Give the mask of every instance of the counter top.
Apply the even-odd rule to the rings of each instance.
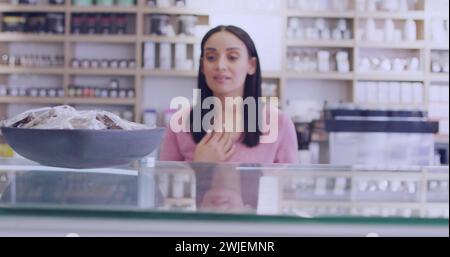
[[[70,233],[75,229],[78,233],[100,235],[104,233],[139,235],[162,235],[166,233],[181,235],[209,235],[213,234],[228,235],[356,235],[363,236],[369,233],[398,236],[435,235],[448,236],[448,191],[449,167],[429,167],[387,168],[360,166],[327,166],[224,164],[211,164],[158,162],[136,163],[126,167],[86,170],[78,170],[48,167],[24,160],[0,159],[0,234],[31,233],[46,231],[50,233]]]

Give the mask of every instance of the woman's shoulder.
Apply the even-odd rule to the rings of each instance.
[[[274,118],[278,121],[278,125],[281,126],[285,126],[293,124],[292,120],[289,115],[288,115],[281,110],[277,107],[272,105],[266,104],[265,104],[263,108],[263,113],[265,113],[265,117],[266,121],[270,120],[271,118],[274,119]]]
[[[262,134],[261,142],[268,143],[274,143],[283,141],[283,138],[289,138],[294,137],[295,133],[295,129],[292,121],[289,116],[285,114],[275,106],[267,105],[264,106],[265,116],[265,120],[263,121]]]

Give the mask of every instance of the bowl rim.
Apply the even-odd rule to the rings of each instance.
[[[47,131],[54,132],[58,131],[59,132],[63,131],[80,132],[101,132],[116,133],[133,132],[144,131],[165,130],[165,127],[160,127],[144,129],[131,130],[115,129],[104,129],[100,130],[88,129],[43,129],[37,128],[39,129],[31,128],[25,128],[5,127],[0,127],[0,128],[3,132],[3,129],[12,130],[33,131]]]

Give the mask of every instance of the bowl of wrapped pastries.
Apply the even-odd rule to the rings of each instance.
[[[79,111],[69,106],[58,106],[54,107],[35,109],[27,111],[0,123],[1,132],[8,144],[19,154],[26,158],[46,166],[81,169],[102,168],[125,165],[151,154],[161,143],[164,132],[164,128],[154,128],[124,120],[112,113],[104,111]]]

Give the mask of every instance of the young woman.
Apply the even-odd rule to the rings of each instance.
[[[243,129],[238,129],[237,125],[230,131],[216,130],[212,131],[202,126],[201,130],[194,130],[200,120],[194,118],[195,112],[191,110],[189,122],[189,132],[182,132],[176,133],[168,126],[161,148],[160,160],[165,161],[213,162],[253,163],[267,164],[272,163],[297,163],[297,139],[295,129],[291,119],[272,106],[260,104],[258,100],[261,96],[261,73],[259,59],[254,42],[244,30],[234,26],[218,26],[207,33],[201,43],[201,56],[198,80],[198,87],[201,93],[200,103],[204,103],[206,99],[214,97],[225,107],[227,99],[240,98],[244,99],[253,98],[256,105],[256,110],[262,109],[264,111],[256,113],[248,108],[241,109],[236,107],[232,109],[235,124],[241,124]],[[256,125],[268,120],[270,115],[274,115],[277,123],[275,127],[276,131],[274,140],[264,142],[263,137],[275,133],[268,132]],[[207,117],[209,111],[201,109],[201,122]],[[225,117],[230,110],[219,110],[218,116]],[[216,128],[228,125],[214,124]],[[224,120],[214,118],[213,122]],[[275,130],[272,125],[270,130]]]

